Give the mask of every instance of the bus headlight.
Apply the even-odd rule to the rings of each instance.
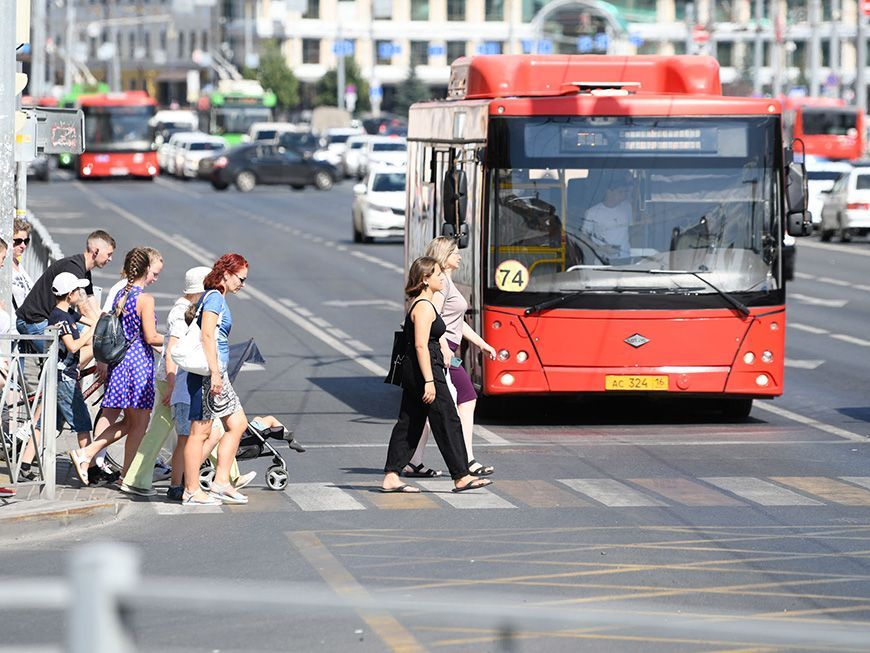
[[[522,363],[526,362],[527,361],[529,357],[528,353],[524,351],[521,351],[517,353],[516,358],[517,362]]]
[[[510,386],[514,384],[515,380],[514,376],[509,373],[503,373],[499,379],[502,385],[506,386]]]
[[[760,387],[766,387],[769,383],[769,377],[765,374],[761,374],[756,377],[756,384]]]
[[[744,354],[743,361],[746,364],[750,364],[754,363],[755,359],[755,354],[752,352],[748,352]]]
[[[499,361],[507,361],[510,357],[510,353],[507,349],[503,349],[498,351],[497,357]]]
[[[768,351],[764,351],[761,357],[761,360],[765,363],[770,363],[773,361],[774,357],[772,352]]]

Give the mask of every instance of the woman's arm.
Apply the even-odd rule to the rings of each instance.
[[[146,293],[141,293],[137,300],[137,311],[140,315],[144,341],[149,345],[154,346],[160,346],[164,344],[164,339],[163,335],[157,332],[154,310],[154,297]]]
[[[178,341],[177,336],[169,336],[165,341],[164,348],[167,389],[166,395],[163,399],[164,405],[169,406],[172,394],[174,390],[178,367],[171,357],[171,353],[174,346]]]
[[[447,343],[446,335],[439,340],[443,362],[443,366],[445,369],[449,367],[452,356],[452,351]],[[439,314],[442,311],[446,298],[443,292],[438,291],[434,293],[432,302]]]
[[[428,342],[432,324],[436,318],[435,310],[429,302],[419,302],[412,312],[411,317],[414,324],[414,342],[418,363],[423,376],[424,385],[422,398],[425,403],[433,403],[435,396],[435,388],[431,361],[428,346]]]
[[[487,343],[469,326],[467,322],[463,322],[463,329],[462,334],[463,338],[475,345],[485,353],[489,355],[491,359],[495,359],[496,355],[496,349]]]
[[[217,341],[215,336],[219,315],[209,310],[203,310],[202,314],[201,331],[201,339],[204,351],[209,368],[211,379],[211,393],[217,395],[222,391],[222,378],[217,355]]]

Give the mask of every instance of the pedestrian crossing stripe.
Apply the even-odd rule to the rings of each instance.
[[[150,504],[156,513],[161,516],[220,513],[253,510],[278,511],[289,505],[305,512],[380,510],[412,510],[451,508],[463,510],[500,510],[522,508],[624,508],[681,506],[692,507],[744,507],[758,505],[771,507],[870,506],[870,477],[843,476],[838,478],[816,477],[705,477],[697,479],[664,477],[615,480],[600,478],[544,480],[501,480],[488,487],[461,493],[453,493],[451,479],[422,480],[414,484],[423,492],[411,494],[385,494],[375,485],[338,485],[326,482],[298,483],[288,485],[282,495],[275,494],[276,501],[260,501],[253,495],[250,505],[241,507],[218,506],[190,508],[155,498]]]

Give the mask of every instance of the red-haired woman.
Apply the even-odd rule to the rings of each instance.
[[[184,450],[185,486],[183,501],[185,505],[194,506],[247,503],[248,499],[232,486],[229,475],[242,435],[247,426],[247,418],[227,375],[229,359],[229,334],[232,327],[232,316],[225,296],[230,293],[235,294],[243,288],[248,275],[248,263],[240,254],[230,253],[219,258],[203,282],[205,292],[197,304],[193,315],[201,329],[203,347],[209,367],[210,376],[188,373],[187,384],[190,395],[190,413],[191,427],[187,445]],[[218,460],[211,490],[207,495],[199,487],[199,471],[203,458],[203,448],[209,437],[214,419],[222,420],[225,431],[218,445]]]

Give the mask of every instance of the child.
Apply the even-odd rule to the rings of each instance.
[[[91,283],[85,279],[78,278],[70,272],[62,272],[55,277],[51,287],[56,299],[56,305],[50,314],[48,320],[48,326],[57,325],[59,338],[58,349],[59,355],[57,397],[57,412],[58,428],[62,427],[65,421],[77,434],[79,447],[86,446],[90,441],[92,422],[79,383],[80,351],[92,342],[94,326],[87,326],[81,334],[77,326],[81,315],[74,309],[87,298],[83,290]],[[26,481],[35,478],[30,466],[35,452],[32,439],[22,455],[24,461],[21,466],[21,475]]]

